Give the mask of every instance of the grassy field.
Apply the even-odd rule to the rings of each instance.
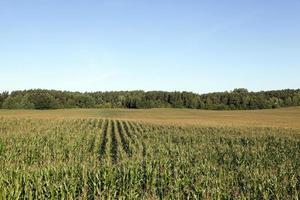
[[[167,109],[139,110],[88,110],[20,111],[0,110],[0,199],[299,199],[300,191],[300,151],[299,108],[288,109],[253,111],[220,111],[177,110]]]
[[[152,109],[146,110],[142,109],[138,110],[120,109],[74,109],[42,111],[36,110],[0,110],[0,117],[9,118],[21,118],[52,119],[83,118],[103,118],[139,121],[161,124],[188,125],[215,126],[233,126],[237,127],[241,126],[252,127],[271,127],[292,128],[296,128],[300,129],[300,107],[295,107],[293,108],[287,108],[267,110],[234,111],[215,111],[199,110],[177,109]]]

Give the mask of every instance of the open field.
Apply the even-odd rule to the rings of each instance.
[[[300,108],[290,108],[286,109],[251,111],[212,111],[168,109],[135,110],[113,109],[78,109],[41,111],[33,110],[0,110],[0,199],[299,199],[300,189]]]
[[[228,126],[267,127],[300,128],[300,107],[295,107],[291,108],[287,108],[268,110],[231,111],[215,111],[199,110],[177,109],[151,109],[147,110],[141,109],[142,110],[116,109],[76,109],[54,110],[38,111],[40,110],[0,110],[0,117],[9,118],[27,118],[50,119],[84,118],[105,118],[125,120],[141,121],[162,124],[189,125],[216,126]]]
[[[153,125],[128,121],[93,119],[0,119],[0,198],[5,199],[298,199],[300,190],[300,135],[298,130],[288,129],[269,128],[185,127],[162,125]]]

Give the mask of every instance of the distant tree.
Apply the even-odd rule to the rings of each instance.
[[[201,100],[199,98],[198,103],[198,107],[196,108],[201,109],[205,109],[206,107],[205,103]]]
[[[38,89],[19,91],[14,91],[10,93],[0,93],[0,107],[14,109],[19,108],[34,109],[77,108],[100,108],[104,107],[115,108],[159,108],[164,107],[200,109],[210,109],[219,110],[230,109],[234,110],[239,109],[257,109],[274,108],[300,105],[300,90],[278,90],[272,91],[250,92],[244,88],[233,89],[233,92],[222,92],[205,94],[201,95],[190,92],[173,92],[155,91],[145,92],[140,90],[134,91],[100,92],[96,92],[86,93]]]
[[[59,105],[57,100],[51,95],[47,93],[31,93],[28,98],[29,102],[33,103],[34,107],[37,109],[55,109],[59,108]]]
[[[246,94],[242,96],[241,106],[239,107],[242,109],[246,109],[244,110],[249,109],[249,106],[251,98],[248,94]]]
[[[0,109],[1,109],[4,102],[9,96],[9,93],[7,92],[2,92],[4,93],[0,93]]]
[[[87,95],[80,94],[76,94],[74,98],[76,107],[81,108],[91,108],[95,106],[95,101],[91,96]]]
[[[280,99],[277,98],[277,97],[273,97],[269,100],[269,104],[271,108],[279,108],[280,106]]]
[[[31,102],[29,101],[28,96],[28,95],[23,96],[21,95],[18,95],[14,96],[10,96],[4,101],[3,106],[4,109],[34,109],[35,107],[35,105]]]
[[[198,96],[196,94],[189,92],[183,92],[182,95],[183,107],[188,108],[194,109],[198,107]]]
[[[233,93],[248,93],[248,89],[244,88],[237,88],[233,90]]]
[[[293,102],[291,97],[290,96],[286,98],[285,101],[285,106],[293,106]]]
[[[300,104],[300,93],[296,93],[293,97],[292,99],[294,107],[295,106],[299,106]]]

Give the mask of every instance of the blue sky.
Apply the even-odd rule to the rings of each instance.
[[[0,0],[0,91],[22,89],[39,88],[84,91],[130,90],[139,89],[147,90],[192,91],[200,93],[229,90],[239,87],[245,87],[253,91],[289,88],[300,88],[300,0],[231,0],[225,1],[215,0],[83,0]]]

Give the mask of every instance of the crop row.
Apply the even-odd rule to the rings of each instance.
[[[0,119],[0,199],[299,199],[300,185],[300,135],[298,130],[264,128],[195,127],[163,126],[126,121],[104,119],[104,120],[89,119],[71,120],[42,120]]]

